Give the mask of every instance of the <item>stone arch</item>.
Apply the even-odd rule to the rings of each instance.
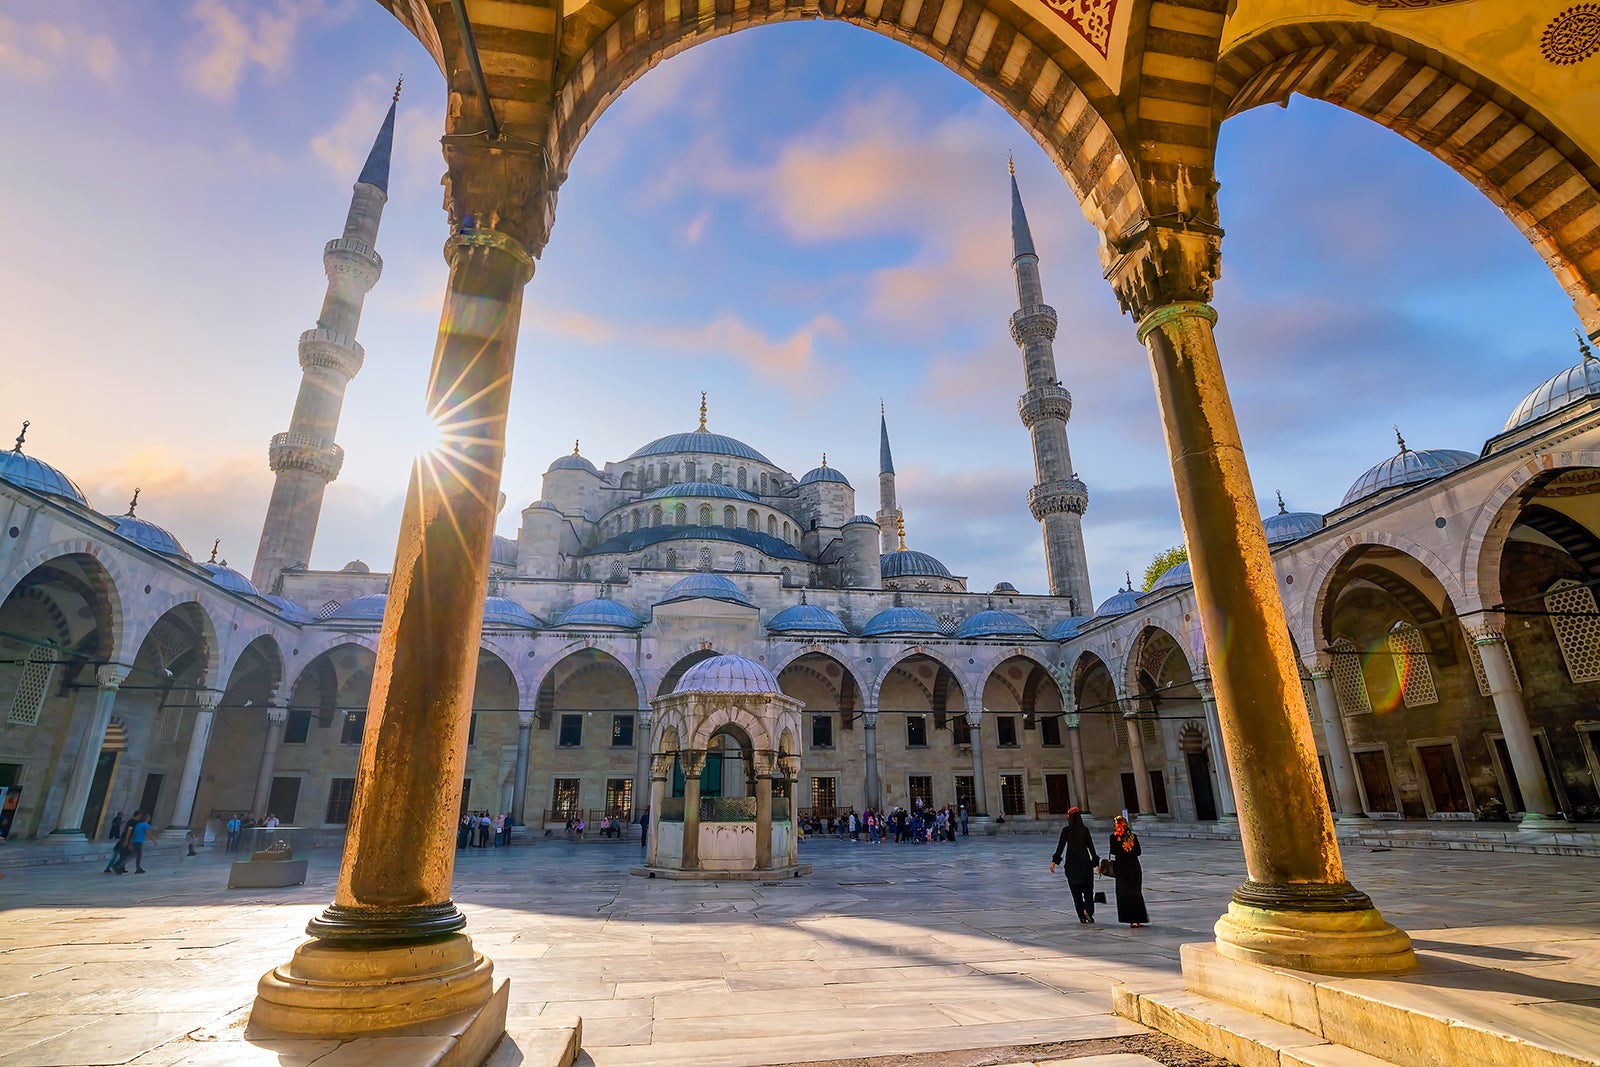
[[[703,41],[755,26],[820,17],[844,21],[898,40],[944,64],[1001,106],[1038,143],[1066,179],[1089,222],[1103,234],[1102,257],[1108,265],[1114,257],[1112,241],[1146,215],[1144,198],[1130,162],[1140,157],[1122,145],[1108,116],[1121,126],[1121,106],[1108,88],[1067,48],[1042,46],[1037,41],[1055,42],[1056,33],[1013,5],[991,7],[983,0],[957,0],[944,4],[883,4],[872,13],[858,0],[775,0],[767,4],[725,8],[710,1],[677,3],[669,20],[667,0],[640,0],[562,65],[570,71],[557,96],[550,137],[552,171],[563,176],[584,137],[610,104],[654,65]],[[1208,170],[1213,129],[1202,118],[1198,133]],[[1203,94],[1209,81],[1209,66],[1194,90]],[[1184,148],[1197,138],[1192,131],[1184,131]],[[1166,80],[1180,84],[1189,78],[1169,75]]]
[[[728,704],[720,707],[708,714],[699,724],[699,728],[689,739],[688,749],[705,749],[718,733],[730,733],[736,730],[743,734],[754,751],[773,751],[773,740],[765,723],[756,715],[752,714],[733,704]]]
[[[325,639],[309,648],[300,649],[300,667],[286,677],[284,691],[286,696],[293,693],[305,672],[326,655],[344,646],[358,646],[376,657],[378,652],[378,639],[376,634],[336,633],[326,635]]]
[[[521,684],[512,662],[495,650],[485,645],[480,645],[472,701],[473,710],[503,711],[520,710]],[[497,704],[486,707],[481,706],[483,698],[482,685],[486,671],[493,673],[503,672],[503,682],[515,702],[520,706],[516,709],[509,709]]]
[[[1046,681],[1055,689],[1064,711],[1066,707],[1066,698],[1057,681],[1052,664],[1034,650],[1019,646],[1005,651],[983,664],[977,675],[980,680],[980,703],[984,710],[990,710],[989,691],[991,685],[999,684],[1012,696],[1017,706],[1017,712],[1032,715],[1038,710],[1035,706],[1038,688]],[[1011,682],[999,675],[1000,669],[1014,660],[1028,661],[1033,668],[1019,686],[1013,686]]]
[[[241,642],[237,653],[233,654],[219,670],[219,675],[224,680],[219,695],[225,697],[235,689],[236,684],[243,684],[238,678],[238,673],[249,657],[258,658],[266,676],[258,683],[264,690],[260,703],[264,703],[282,690],[285,673],[285,662],[283,653],[276,634],[269,629]]]
[[[1309,587],[1315,592],[1304,601],[1298,634],[1309,639],[1308,646],[1316,649],[1327,636],[1323,631],[1322,621],[1326,616],[1328,595],[1334,575],[1340,564],[1353,550],[1366,546],[1380,546],[1390,548],[1412,557],[1440,583],[1449,599],[1459,612],[1468,601],[1454,570],[1432,551],[1404,537],[1377,530],[1361,530],[1345,535],[1330,545],[1309,576]]]
[[[1159,677],[1164,671],[1166,661],[1154,671],[1149,669],[1152,665],[1146,662],[1146,653],[1155,638],[1164,637],[1171,643],[1174,652],[1183,658],[1183,665],[1191,681],[1195,676],[1195,662],[1191,659],[1189,646],[1180,637],[1158,622],[1147,622],[1140,630],[1134,640],[1130,643],[1121,681],[1124,693],[1138,694],[1144,691],[1144,687],[1138,684],[1138,673],[1143,670],[1159,683]]]
[[[1110,682],[1113,695],[1117,695],[1117,677],[1104,658],[1095,652],[1086,650],[1081,652],[1074,662],[1071,677],[1071,695],[1074,709],[1079,708],[1083,703],[1084,688],[1089,678],[1097,669],[1103,672]]]
[[[879,698],[884,683],[892,672],[905,661],[920,655],[935,661],[946,668],[959,688],[963,705],[971,704],[966,695],[970,688],[969,681],[953,659],[943,651],[922,646],[907,646],[887,661],[871,682],[869,706],[876,708],[879,704]]]
[[[685,649],[678,654],[664,673],[656,696],[665,696],[671,693],[684,672],[696,664],[720,654],[713,648],[701,643],[699,646]]]
[[[96,654],[114,662],[127,662],[133,652],[128,647],[127,592],[132,590],[133,579],[124,569],[116,554],[106,551],[105,546],[93,541],[83,539],[52,543],[31,553],[12,567],[0,580],[0,603],[4,602],[31,573],[54,560],[73,559],[96,596],[103,611],[103,633]]]
[[[622,671],[634,687],[635,701],[634,710],[648,706],[643,679],[614,652],[608,648],[585,642],[576,642],[557,652],[542,669],[533,674],[529,681],[530,690],[524,690],[523,700],[527,707],[535,708],[543,695],[547,684],[553,682],[557,668],[575,656],[590,655],[596,659],[596,665],[614,666]]]
[[[864,697],[867,691],[862,682],[862,673],[857,668],[825,646],[805,645],[791,650],[772,665],[773,675],[781,679],[782,673],[798,661],[810,655],[822,656],[839,665],[843,674],[850,677],[858,695]]]
[[[1277,25],[1239,44],[1218,60],[1213,109],[1217,121],[1267,103],[1283,103],[1294,93],[1329,102],[1367,117],[1407,138],[1461,174],[1500,208],[1539,251],[1591,330],[1600,329],[1600,167],[1548,118],[1497,81],[1413,39],[1363,23],[1331,20]]]
[[[138,638],[132,646],[136,651],[161,619],[181,608],[190,607],[193,620],[198,623],[197,632],[206,647],[206,669],[203,676],[205,686],[216,691],[222,681],[221,669],[224,653],[220,645],[219,628],[207,605],[206,599],[193,589],[165,595],[153,601],[140,612],[151,621],[140,629],[130,628],[129,639]]]
[[[1545,478],[1564,469],[1600,468],[1600,452],[1541,452],[1511,470],[1487,497],[1477,513],[1467,537],[1462,566],[1462,580],[1466,591],[1458,602],[1463,615],[1502,603],[1501,566],[1506,540],[1524,504],[1519,495],[1534,479]]]

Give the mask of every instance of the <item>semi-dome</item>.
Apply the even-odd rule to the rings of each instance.
[[[671,434],[657,439],[641,447],[630,455],[629,459],[688,453],[726,455],[757,462],[771,466],[771,461],[754,449],[738,440],[701,429],[684,433]]]
[[[762,664],[744,657],[732,655],[719,655],[697,663],[686,671],[674,689],[675,693],[703,692],[720,693],[782,693],[774,675]]]
[[[516,602],[507,597],[490,595],[486,597],[483,618],[485,624],[518,626],[529,628],[536,628],[543,625],[539,619]]]
[[[1324,516],[1317,513],[1289,512],[1280,493],[1278,493],[1279,513],[1266,517],[1263,521],[1267,542],[1269,546],[1287,543],[1320,531],[1325,525]]]
[[[946,579],[952,579],[951,572],[936,558],[926,553],[912,550],[901,549],[894,552],[883,554],[880,558],[880,572],[883,579],[910,577],[936,577]]]
[[[229,567],[224,563],[207,562],[200,565],[209,575],[212,582],[227,591],[243,595],[260,596],[259,591],[247,577]]]
[[[747,596],[729,579],[721,575],[705,572],[699,572],[683,578],[670,587],[665,596],[658,604],[665,604],[677,601],[700,598],[724,601],[747,606],[753,606]]]
[[[288,622],[298,624],[306,624],[315,621],[313,616],[300,605],[286,597],[279,595],[267,595],[263,598],[273,605],[281,618]]]
[[[814,605],[800,604],[788,607],[777,613],[768,624],[768,631],[774,633],[818,633],[847,635],[848,631],[841,619],[833,611]]]
[[[873,616],[861,631],[862,637],[907,634],[919,634],[944,636],[944,631],[939,621],[930,614],[919,609],[904,607],[891,607]]]
[[[386,610],[387,596],[384,592],[355,597],[341,605],[329,618],[336,620],[381,621]]]
[[[517,562],[518,554],[518,544],[516,540],[499,535],[494,535],[491,548],[491,564],[495,565],[512,566]]]
[[[837,483],[850,487],[850,482],[842,473],[835,469],[827,466],[825,462],[822,466],[810,470],[799,479],[797,485],[804,485],[818,483]]]
[[[622,604],[607,599],[590,599],[576,604],[560,615],[554,625],[558,627],[598,627],[628,629],[638,629],[644,622]]]
[[[156,553],[188,560],[192,558],[173,534],[156,524],[131,514],[111,517],[117,534],[129,541]]]
[[[1050,629],[1044,636],[1047,641],[1065,641],[1076,635],[1080,628],[1091,619],[1087,616],[1072,616],[1063,620]]]
[[[1155,581],[1146,595],[1153,594],[1160,591],[1184,587],[1192,584],[1191,568],[1188,560],[1183,560],[1164,571]]]
[[[15,449],[0,453],[0,479],[17,486],[47,495],[55,496],[87,508],[89,504],[85,495],[71,479],[55,467],[21,451],[21,436]]]
[[[1038,631],[1024,619],[1013,613],[997,609],[988,609],[977,613],[965,620],[958,626],[955,636],[959,638],[975,638],[1004,636],[1039,637]]]
[[[1100,618],[1121,615],[1133,610],[1137,607],[1140,593],[1131,589],[1131,580],[1128,588],[1119,590],[1101,604],[1094,613],[1093,618]]]
[[[1360,476],[1345,494],[1340,506],[1344,507],[1390,489],[1419,484],[1440,478],[1477,460],[1478,456],[1466,451],[1446,449],[1416,451],[1407,448],[1401,437],[1399,453],[1370,468]]]
[[[717,483],[696,481],[675,483],[655,490],[645,495],[642,499],[649,500],[668,498],[691,497],[729,499],[736,499],[759,504],[759,498],[750,492]]]
[[[745,546],[773,558],[805,563],[810,561],[803,551],[778,537],[740,527],[684,525],[670,525],[657,527],[647,527],[618,534],[584,553],[591,556],[624,553],[631,554],[668,541],[716,541],[731,542]]]

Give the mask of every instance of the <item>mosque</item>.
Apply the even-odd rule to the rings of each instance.
[[[1067,448],[1072,396],[1060,383],[1052,349],[1056,328],[1014,174],[1010,182],[1017,309],[1009,325],[1023,358],[1018,414],[1032,441],[1038,479],[1026,502],[1045,542],[1048,590],[974,590],[944,562],[914,548],[916,527],[898,503],[887,416],[881,418],[877,512],[867,515],[848,476],[825,462],[797,476],[748,443],[716,433],[703,395],[698,425],[671,428],[623,458],[595,464],[577,448],[551,463],[513,538],[494,538],[460,806],[509,813],[536,833],[575,815],[637,817],[647,801],[653,699],[672,694],[691,667],[717,655],[743,657],[803,707],[795,807],[824,815],[870,805],[964,805],[981,824],[1028,828],[1079,806],[1093,813],[1208,821],[1235,815],[1196,598],[1183,562],[1143,592],[1128,586],[1094,602],[1081,529],[1091,496]],[[343,233],[324,246],[328,297],[297,349],[304,380],[288,429],[268,445],[275,482],[252,575],[194,555],[137,505],[99,511],[66,474],[32,453],[24,431],[0,458],[0,702],[7,726],[0,734],[1,828],[13,839],[102,834],[114,811],[153,810],[157,826],[203,827],[240,810],[340,835],[349,817],[389,578],[357,560],[334,572],[308,568],[324,491],[343,463],[336,430],[344,392],[363,364],[357,330],[363,299],[382,274],[377,242],[396,115],[392,106],[356,183]],[[1399,448],[1366,470],[1326,512],[1279,509],[1263,519],[1332,807],[1340,820],[1514,818],[1529,829],[1600,817],[1600,610],[1600,363],[1582,341],[1580,360],[1511,403],[1508,420],[1475,450]],[[702,789],[739,797],[750,786],[732,751],[712,755]]]

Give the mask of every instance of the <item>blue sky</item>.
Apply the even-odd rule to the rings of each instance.
[[[847,25],[807,21],[720,37],[660,65],[621,97],[581,145],[560,195],[555,231],[528,291],[512,405],[500,532],[511,534],[545,467],[577,439],[597,464],[694,425],[700,390],[710,392],[710,428],[742,439],[798,474],[827,459],[855,483],[858,511],[875,512],[878,402],[887,403],[909,540],[985,590],[1000,580],[1043,590],[1041,538],[1025,507],[1033,462],[1014,408],[1023,370],[1005,323],[1016,302],[1009,267],[1007,152],[1014,150],[1049,301],[1059,310],[1058,371],[1076,400],[1069,435],[1078,472],[1091,488],[1085,535],[1098,600],[1181,536],[1146,357],[1100,275],[1093,233],[1047,158],[1001,110],[949,70],[899,44]],[[390,195],[378,244],[387,265],[361,322],[367,365],[350,387],[339,437],[347,464],[327,495],[313,566],[389,565],[445,278],[439,180],[443,81],[418,44],[370,0],[147,0],[125,3],[11,3],[0,16],[0,126],[13,150],[0,179],[0,308],[10,344],[0,388],[0,431],[31,418],[29,450],[75,477],[99,509],[119,514],[137,484],[141,515],[171,528],[201,559],[215,537],[235,566],[249,570],[270,485],[266,439],[286,427],[299,377],[294,340],[314,322],[323,292],[320,244],[339,233],[351,186],[399,74],[405,74]],[[1215,294],[1219,342],[1262,507],[1280,487],[1293,509],[1330,511],[1363,469],[1393,453],[1396,422],[1413,448],[1479,448],[1533,385],[1576,360],[1571,305],[1531,247],[1478,191],[1419,149],[1362,118],[1300,99],[1230,120],[1220,143],[1225,272]]]

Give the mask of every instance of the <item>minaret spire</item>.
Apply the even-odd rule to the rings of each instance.
[[[400,88],[397,84],[388,110],[355,184],[342,234],[324,246],[323,259],[328,285],[315,328],[303,332],[299,341],[299,363],[304,373],[288,430],[273,437],[269,445],[269,466],[276,477],[253,570],[253,581],[262,591],[276,590],[283,569],[308,566],[325,490],[342,468],[343,450],[334,442],[346,387],[364,363],[364,351],[355,339],[365,297],[381,276],[382,262],[374,247],[388,188],[395,116]]]
[[[1087,488],[1073,470],[1066,430],[1073,398],[1058,380],[1053,348],[1058,322],[1056,311],[1044,303],[1037,256],[1012,164],[1010,177],[1013,263],[1019,305],[1010,322],[1013,339],[1022,349],[1027,390],[1019,399],[1019,416],[1031,435],[1037,482],[1029,494],[1030,509],[1042,528],[1050,594],[1070,598],[1072,614],[1087,614],[1094,609],[1080,519],[1087,507]]]
[[[896,498],[895,473],[886,422],[886,406],[880,398],[880,470],[879,474],[880,506],[876,519],[880,528],[880,550],[885,554],[895,551],[895,530],[902,517]]]

